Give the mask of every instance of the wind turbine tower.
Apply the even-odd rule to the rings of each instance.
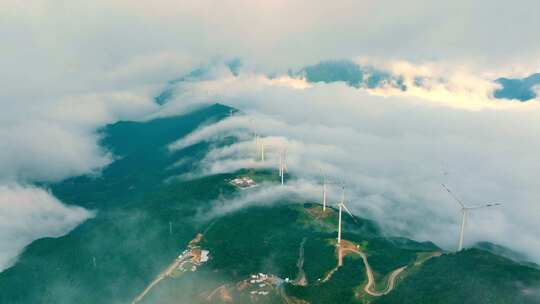
[[[461,208],[460,212],[462,213],[462,217],[460,226],[459,239],[458,248],[458,252],[463,249],[464,237],[465,228],[467,221],[469,211],[471,210],[487,208],[501,205],[501,203],[489,203],[481,205],[473,206],[467,206],[455,195],[451,191],[445,184],[441,185],[460,206]]]
[[[323,212],[327,211],[326,210],[326,206],[328,203],[328,185],[332,183],[329,183],[325,173],[320,169],[321,170],[321,174],[323,178],[323,183],[322,181],[323,187]]]
[[[338,228],[338,233],[337,242],[337,246],[340,246],[341,240],[341,235],[342,217],[342,210],[344,203],[344,194],[345,190],[343,186],[342,192],[342,196],[341,201],[339,204],[339,209]]]
[[[279,163],[279,175],[281,179],[281,185],[284,185],[284,177],[286,169],[286,151],[287,150],[283,149],[280,154]]]
[[[325,212],[327,208],[328,198],[328,185],[335,184],[337,183],[333,182],[329,182],[326,175],[321,168],[320,170],[322,177],[322,198],[323,212]]]
[[[327,198],[327,183],[326,176],[327,175],[323,174],[323,212],[327,211],[326,210]]]
[[[264,142],[261,136],[256,133],[255,134],[255,142],[257,158],[260,158],[261,161],[264,161]]]
[[[341,242],[342,228],[342,210],[345,210],[356,222],[356,219],[352,213],[350,211],[345,204],[345,188],[343,185],[342,190],[342,194],[340,203],[338,205],[339,209],[338,214],[338,229],[337,246],[340,246]]]
[[[261,138],[259,138],[260,152],[261,161],[265,162],[265,144],[263,139]]]

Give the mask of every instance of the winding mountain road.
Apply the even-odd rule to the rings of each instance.
[[[360,255],[364,263],[368,280],[367,284],[364,287],[364,291],[368,294],[375,297],[379,297],[385,295],[389,293],[394,289],[396,280],[399,275],[408,267],[406,266],[401,267],[395,270],[389,275],[386,288],[382,291],[378,291],[374,290],[375,280],[374,275],[365,253],[358,249],[344,248],[342,250],[343,254],[348,251]]]

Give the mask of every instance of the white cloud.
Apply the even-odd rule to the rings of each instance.
[[[25,187],[14,185],[8,186],[0,185],[0,272],[15,262],[17,256],[23,248],[34,240],[45,237],[58,237],[64,235],[73,229],[80,223],[93,216],[93,213],[79,207],[65,206],[49,193],[41,189],[29,186]]]
[[[371,60],[365,58],[358,61],[367,64],[373,64],[377,67],[390,71],[394,75],[402,77],[403,83],[408,89],[404,91],[393,87],[383,87],[370,90],[372,94],[384,96],[398,96],[418,100],[444,104],[448,106],[472,110],[495,109],[521,109],[525,107],[517,102],[511,102],[494,98],[492,93],[501,86],[493,81],[500,76],[494,72],[480,69],[474,71],[471,66],[453,64],[448,62],[425,62],[416,64],[404,60],[383,62],[377,59]]]
[[[156,107],[148,96],[148,90],[135,90],[128,92],[106,92],[76,96],[54,100],[44,100],[40,103],[28,102],[13,106],[0,100],[0,106],[8,110],[0,115],[0,166],[4,169],[0,173],[0,181],[56,181],[70,176],[88,173],[99,169],[110,162],[111,156],[98,145],[99,137],[96,129],[106,124],[121,119],[143,117],[145,113],[153,111]]]
[[[282,186],[278,186],[267,183],[260,184],[259,186],[241,192],[231,200],[217,200],[211,203],[212,208],[209,210],[204,210],[200,209],[197,215],[197,219],[202,220],[207,220],[251,206],[270,205],[288,200],[293,201],[298,197],[305,197],[311,193],[316,195],[309,196],[313,200],[317,199],[316,190],[313,184],[302,180],[295,180],[289,184]]]
[[[12,264],[21,250],[32,241],[44,237],[57,237],[67,233],[93,214],[81,208],[67,207],[43,190],[33,187],[19,186],[38,181],[43,182],[54,182],[72,176],[97,172],[111,161],[112,155],[98,145],[100,138],[97,128],[120,119],[141,119],[147,113],[157,109],[151,97],[156,88],[142,85],[133,86],[128,90],[100,88],[81,89],[83,82],[66,79],[63,85],[78,84],[63,91],[54,82],[50,88],[38,86],[28,89],[16,82],[14,91],[7,82],[8,89],[0,94],[0,184],[0,271]]]
[[[511,204],[494,223],[497,211],[479,214],[471,220],[469,239],[486,238],[515,246],[538,258],[538,230],[532,219],[539,214],[537,199],[539,195],[532,172],[537,171],[538,106],[534,104],[495,103],[489,96],[493,86],[488,79],[510,75],[523,76],[539,68],[540,40],[534,39],[540,20],[536,15],[540,4],[537,0],[509,7],[505,1],[456,1],[445,3],[417,0],[400,3],[393,1],[291,1],[256,2],[252,1],[181,1],[165,0],[148,2],[118,1],[29,1],[4,0],[0,6],[0,36],[2,40],[0,108],[0,185],[10,182],[52,181],[97,170],[108,163],[110,155],[97,146],[96,128],[119,119],[136,119],[175,114],[205,102],[229,103],[259,118],[257,128],[266,134],[287,139],[292,169],[308,178],[314,178],[317,166],[324,166],[337,178],[347,177],[357,187],[355,207],[395,230],[409,233],[421,238],[435,238],[445,245],[453,240],[455,206],[438,191],[439,168],[446,162],[457,191],[470,200],[501,199]],[[303,81],[280,75],[288,68],[297,68],[323,59],[359,57],[378,58],[383,62],[398,57],[411,63],[392,66],[410,76],[427,74],[433,77],[429,87],[405,92],[353,90],[342,85],[318,85],[311,87]],[[194,68],[229,57],[241,57],[245,69],[239,78],[232,77],[222,66],[201,83],[183,84],[175,102],[159,110],[151,101],[164,81],[186,74]],[[206,167],[209,172],[230,169],[245,164],[246,158],[224,159],[248,148],[247,144],[228,151],[214,151]],[[441,220],[435,224],[416,225],[427,213]],[[221,133],[209,132],[187,139],[184,144]],[[478,226],[488,221],[494,227],[507,227],[503,232]],[[271,79],[262,75],[261,71],[279,75]],[[448,83],[435,81],[443,73]]]
[[[319,178],[319,168],[323,167],[334,181],[347,181],[350,207],[363,216],[377,220],[387,232],[435,242],[448,249],[454,249],[457,238],[459,208],[441,188],[440,183],[447,183],[466,201],[472,204],[493,201],[503,201],[504,207],[472,212],[465,240],[468,245],[480,240],[488,240],[525,252],[536,261],[540,260],[540,231],[536,224],[540,211],[540,194],[534,174],[540,167],[536,160],[540,147],[535,139],[540,129],[540,107],[535,104],[518,104],[509,108],[485,107],[481,109],[470,109],[410,96],[380,96],[340,84],[319,84],[307,89],[272,85],[257,78],[226,78],[192,85],[192,91],[213,89],[212,96],[221,95],[228,103],[248,113],[247,117],[237,116],[194,132],[176,144],[180,147],[199,141],[234,134],[245,140],[253,131],[266,135],[268,140],[287,147],[289,168],[293,174],[315,183]],[[277,167],[276,157],[270,156],[265,164],[254,162],[254,142],[250,140],[212,151],[202,163],[202,174],[232,171],[247,166],[266,166]],[[189,101],[180,98],[174,102],[182,104]]]
[[[346,0],[337,2],[315,1],[280,1],[264,2],[242,1],[180,1],[164,0],[136,3],[129,1],[58,2],[45,0],[16,5],[17,1],[8,1],[1,12],[8,26],[0,33],[10,38],[6,43],[7,50],[18,49],[23,45],[29,47],[16,58],[33,53],[32,47],[46,53],[40,58],[74,66],[79,69],[107,70],[120,61],[167,52],[194,55],[203,58],[219,56],[239,56],[256,67],[280,71],[329,58],[349,58],[362,55],[413,60],[449,60],[453,62],[478,63],[485,66],[526,66],[532,62],[538,67],[539,42],[532,38],[540,24],[536,15],[539,5],[537,1],[529,0],[519,5],[508,6],[505,1],[471,1],[462,0],[445,3],[422,0],[404,2],[388,1],[356,1]]]

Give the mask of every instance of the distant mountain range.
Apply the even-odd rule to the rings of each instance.
[[[293,75],[295,76],[303,76],[307,81],[312,83],[321,82],[329,83],[334,82],[344,82],[349,85],[356,88],[375,88],[385,86],[390,86],[398,88],[405,91],[407,88],[403,82],[403,77],[394,75],[388,72],[382,71],[370,66],[362,66],[351,61],[345,60],[337,60],[333,61],[324,61],[314,65],[305,67]]]
[[[327,83],[342,82],[354,88],[363,88],[372,89],[385,87],[389,87],[405,91],[409,89],[402,75],[397,75],[371,65],[361,65],[350,60],[326,60],[316,64],[307,66],[295,71],[290,70],[288,73],[290,77],[302,78],[311,83]],[[523,102],[534,100],[537,96],[535,88],[540,85],[540,73],[536,73],[524,78],[499,78],[493,81],[501,87],[493,92],[493,97],[497,99],[508,100],[517,100]],[[157,104],[162,105],[172,99],[180,88],[180,84],[184,82],[198,81],[207,77],[213,66],[205,66],[196,69],[185,75],[168,82],[163,89],[154,99]],[[238,58],[224,62],[224,64],[234,76],[238,76],[240,72],[241,62]],[[412,82],[409,86],[421,87],[425,85],[427,78],[418,76]],[[440,79],[437,81],[444,81],[444,79]]]
[[[398,75],[394,75],[389,72],[370,66],[363,66],[348,60],[337,60],[335,61],[324,61],[314,65],[308,66],[293,74],[296,76],[304,76],[307,81],[312,83],[321,82],[329,83],[334,82],[343,82],[355,88],[370,88],[370,89],[387,86],[406,91],[407,87],[404,83],[403,76]],[[496,99],[511,99],[518,100],[523,102],[531,100],[537,97],[535,87],[540,85],[540,73],[536,73],[524,78],[499,78],[494,81],[502,87],[499,89],[495,90],[493,94]],[[423,80],[422,76],[414,79],[413,85],[421,88]]]

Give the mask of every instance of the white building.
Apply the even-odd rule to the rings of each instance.
[[[209,258],[209,251],[207,250],[203,250],[201,251],[201,255],[200,262],[202,263],[207,262]]]

